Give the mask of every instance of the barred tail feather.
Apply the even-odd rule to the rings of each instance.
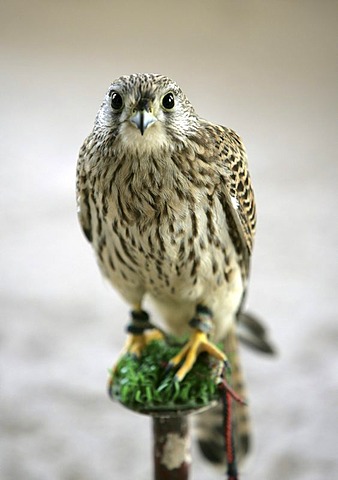
[[[272,355],[276,354],[276,350],[272,343],[268,337],[268,333],[265,328],[260,319],[259,319],[254,315],[250,313],[246,312],[240,312],[237,316],[237,336],[242,343],[261,353]]]

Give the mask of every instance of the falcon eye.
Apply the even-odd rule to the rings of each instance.
[[[114,110],[121,110],[121,109],[123,106],[123,100],[121,95],[115,91],[114,90],[111,94],[111,105]]]
[[[162,105],[164,109],[169,110],[173,108],[175,104],[175,100],[173,92],[168,92],[162,99]]]

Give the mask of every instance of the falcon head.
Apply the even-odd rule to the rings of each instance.
[[[191,104],[177,84],[166,76],[155,74],[134,74],[120,77],[111,84],[96,118],[96,128],[113,140],[115,146],[120,145],[124,148],[140,151],[151,150],[155,148],[170,148],[171,145],[183,142],[189,134],[196,132],[198,125],[198,118]]]

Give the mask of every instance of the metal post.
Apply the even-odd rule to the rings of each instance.
[[[188,419],[187,415],[178,414],[168,416],[157,414],[152,416],[153,420],[154,448],[154,480],[188,480],[191,461],[190,444]]]

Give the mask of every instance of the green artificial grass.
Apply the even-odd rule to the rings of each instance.
[[[113,375],[110,387],[110,395],[127,407],[134,410],[146,412],[155,411],[170,411],[199,409],[221,398],[218,387],[219,376],[222,371],[222,363],[204,353],[200,355],[192,369],[181,382],[175,380],[176,367],[166,372],[166,367],[170,359],[180,351],[182,344],[168,338],[164,340],[157,340],[150,343],[145,347],[139,359],[127,353],[120,358]]]

